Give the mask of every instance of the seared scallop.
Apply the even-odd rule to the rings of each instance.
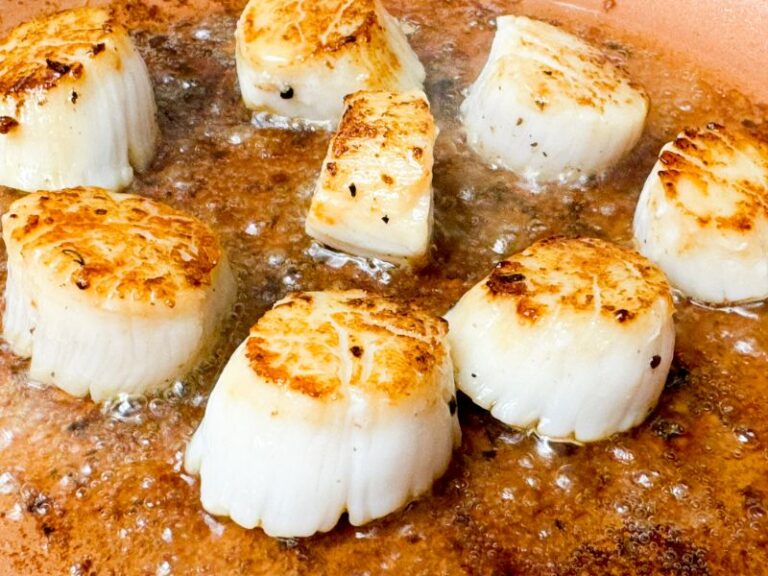
[[[343,97],[361,89],[379,90],[406,90],[422,88],[425,72],[398,23],[384,8],[379,0],[309,0],[301,2],[286,0],[250,0],[238,21],[236,37],[236,61],[241,92],[246,105],[252,109],[284,117],[298,118],[334,126],[343,112]]]
[[[632,84],[626,74],[614,65],[599,50],[557,27],[524,17],[504,16],[497,19],[497,30],[488,60],[461,107],[462,119],[467,133],[469,145],[490,163],[512,171],[533,182],[558,181],[572,183],[600,173],[611,167],[635,146],[642,132],[648,109],[648,97]]]
[[[675,336],[670,289],[662,272],[649,261],[633,251],[600,240],[554,238],[536,243],[526,250],[498,264],[491,274],[467,292],[446,317],[450,325],[450,342],[458,385],[474,402],[508,425],[529,429],[549,438],[584,442],[602,439],[641,423],[655,405],[662,391],[673,354]]]
[[[446,323],[414,308],[359,291],[333,292],[294,293],[274,305],[252,328],[249,335],[228,362],[211,395],[204,416],[187,449],[185,464],[188,473],[200,473],[202,506],[212,514],[228,516],[245,528],[261,527],[268,535],[284,537],[307,536],[332,529],[345,510],[354,526],[391,513],[431,488],[433,481],[444,473],[460,438]]]
[[[662,268],[673,285],[695,300],[718,305],[768,299],[768,141],[745,130],[729,128],[712,123],[701,129],[688,129],[662,148],[659,158],[644,186],[637,207],[634,220],[634,233],[640,251]]]
[[[14,202],[2,217],[3,237],[9,257],[2,334],[16,354],[31,358],[30,379],[57,386],[72,395],[102,400],[122,393],[138,394],[151,392],[167,385],[190,369],[213,341],[217,327],[234,296],[234,279],[214,233],[198,220],[150,199],[92,188],[59,191],[32,193]]]
[[[63,12],[22,24],[14,29],[0,43],[0,184],[26,191],[59,189],[78,186],[96,186],[117,191],[131,183],[135,169],[141,171],[148,166],[154,154],[158,132],[155,116],[156,108],[147,68],[125,30],[103,9],[82,8]]]
[[[426,97],[420,90],[403,93],[379,92],[358,92],[345,98],[346,109],[338,130],[332,138],[319,178],[306,223],[307,233],[327,245],[356,255],[375,257],[395,263],[419,264],[425,260],[430,243],[432,223],[432,176],[433,154],[436,130]]]

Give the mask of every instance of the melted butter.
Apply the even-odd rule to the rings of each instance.
[[[613,32],[588,28],[564,15],[565,26],[602,47],[648,91],[654,103],[644,137],[632,155],[606,177],[583,188],[526,190],[510,174],[486,167],[467,150],[455,119],[463,93],[483,65],[493,32],[491,21],[498,11],[464,0],[420,5],[400,0],[387,4],[394,14],[407,17],[413,45],[428,69],[427,89],[441,132],[436,149],[434,263],[417,274],[320,250],[303,232],[303,221],[329,138],[325,132],[258,129],[239,99],[233,58],[236,9],[170,25],[139,4],[130,4],[129,24],[151,71],[160,109],[163,144],[153,167],[138,179],[130,191],[163,200],[210,223],[220,236],[239,280],[239,300],[228,322],[225,343],[195,372],[158,397],[120,400],[101,406],[33,385],[26,378],[27,363],[0,349],[0,574],[74,574],[385,573],[513,573],[517,574],[635,572],[680,574],[757,573],[768,564],[765,536],[768,525],[768,327],[764,305],[720,312],[677,301],[678,342],[674,369],[657,410],[637,429],[608,441],[582,447],[544,442],[503,426],[463,399],[459,408],[465,438],[450,469],[428,497],[383,520],[356,529],[343,521],[333,532],[308,539],[275,540],[204,513],[199,503],[199,484],[181,469],[183,448],[201,418],[210,389],[227,358],[260,315],[289,290],[357,287],[417,300],[436,313],[443,313],[499,259],[551,234],[596,236],[627,244],[631,238],[631,218],[639,191],[661,145],[688,124],[760,122],[767,113],[710,77],[669,54]],[[4,211],[17,194],[1,190],[0,207]]]

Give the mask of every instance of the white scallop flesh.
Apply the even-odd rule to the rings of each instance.
[[[673,355],[674,343],[673,306],[669,287],[662,273],[649,261],[633,251],[598,240],[554,238],[534,244],[525,251],[499,263],[490,275],[467,292],[446,316],[450,326],[449,335],[458,388],[502,422],[554,439],[585,442],[603,439],[641,423],[653,409],[663,389]]]
[[[420,90],[401,93],[363,91],[345,98],[346,110],[338,129],[331,140],[316,187],[306,222],[306,233],[328,246],[357,255],[377,258],[399,264],[419,265],[426,261],[431,239],[432,223],[432,172],[434,144],[437,132],[426,96]]]
[[[396,20],[386,11],[379,0],[315,0],[300,2],[285,0],[250,0],[239,19],[236,35],[236,63],[241,93],[247,108],[281,117],[302,119],[332,128],[337,124],[344,110],[344,96],[360,90],[380,90],[403,91],[422,88],[426,72]]]
[[[31,193],[13,203],[2,218],[4,239],[9,255],[2,334],[14,353],[31,359],[29,375],[32,380],[55,386],[74,396],[89,396],[98,401],[124,394],[145,394],[161,389],[187,373],[215,343],[217,328],[233,302],[235,287],[233,276],[211,230],[195,219],[150,200],[126,194],[116,194],[100,189],[75,189],[56,192]]]
[[[148,167],[154,155],[159,133],[156,121],[156,106],[147,68],[127,33],[104,9],[82,8],[63,12],[22,24],[11,31],[0,43],[0,184],[25,191],[52,190],[81,186],[95,186],[113,190],[124,188],[132,182],[135,170],[141,171]]]
[[[268,535],[280,537],[300,537],[331,530],[346,510],[350,523],[357,526],[397,510],[430,489],[434,480],[443,474],[460,439],[452,371],[444,321],[361,291],[296,293],[289,295],[261,318],[227,364],[210,397],[205,414],[186,451],[185,465],[188,472],[200,475],[202,506],[211,514],[227,516],[245,528],[261,527]]]
[[[645,93],[632,84],[627,75],[596,48],[554,26],[524,17],[502,16],[497,19],[497,29],[488,60],[460,108],[469,145],[490,164],[512,171],[533,183],[559,182],[566,183],[582,182],[609,169],[633,148],[641,136],[649,105]]]
[[[754,302],[768,298],[768,142],[764,137],[741,128],[730,128],[711,123],[700,129],[688,129],[663,147],[640,195],[634,218],[634,234],[639,251],[659,265],[675,287],[694,300],[713,305]]]

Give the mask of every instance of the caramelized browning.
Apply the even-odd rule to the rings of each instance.
[[[376,4],[375,0],[363,0],[355,2],[344,2],[337,0],[315,0],[306,3],[278,0],[269,0],[256,3],[244,14],[244,40],[249,44],[257,42],[290,46],[294,60],[302,60],[313,56],[320,52],[333,52],[357,41],[370,42],[373,30],[377,25]]]
[[[57,192],[40,192],[28,195],[11,204],[9,212],[3,217],[4,235],[10,252],[19,255],[25,262],[25,272],[43,275],[52,286],[75,287],[97,305],[106,306],[115,301],[173,308],[191,294],[200,293],[210,286],[212,273],[222,257],[216,236],[208,227],[192,217],[157,202],[136,196],[113,194],[97,188],[80,188]]]
[[[447,323],[408,305],[388,300],[360,291],[317,293],[293,293],[264,315],[251,330],[246,346],[246,355],[254,372],[269,383],[316,399],[339,400],[353,387],[369,394],[381,395],[393,404],[408,397],[431,396],[438,379],[435,374],[442,367],[447,355],[444,339],[447,333]]]
[[[242,53],[255,66],[267,68],[301,65],[315,60],[332,62],[345,55],[372,72],[366,84],[373,89],[387,87],[400,70],[400,63],[388,44],[387,33],[379,0],[363,0],[351,2],[343,0],[316,0],[302,1],[280,0],[251,0],[241,17],[239,31]]]
[[[7,116],[0,116],[0,135],[3,135],[7,134],[16,128],[20,124],[17,120],[11,117]]]
[[[420,90],[403,92],[375,91],[359,91],[345,97],[345,110],[337,132],[333,135],[316,187],[306,222],[306,231],[322,243],[349,253],[400,263],[422,265],[429,248],[431,226],[433,149],[437,130],[425,96]]]
[[[518,315],[534,323],[550,310],[558,311],[565,309],[598,314],[614,319],[621,324],[628,323],[637,316],[647,311],[659,300],[666,300],[672,308],[671,290],[663,274],[653,263],[634,251],[597,239],[570,239],[557,237],[537,242],[519,254],[497,264],[485,284],[490,296],[509,300],[515,304]]]
[[[26,94],[37,91],[45,92],[70,79],[78,79],[85,73],[89,60],[95,58],[117,40],[127,36],[124,29],[115,22],[105,9],[81,8],[57,13],[48,17],[44,17],[16,26],[0,43],[0,101],[11,97],[19,101]]]
[[[687,129],[662,151],[659,158],[661,169],[658,173],[665,195],[682,214],[703,228],[715,228],[732,233],[746,233],[754,228],[756,221],[768,219],[768,138],[756,131],[743,128],[730,128],[714,123],[709,123],[703,129]]]
[[[494,70],[493,79],[501,85],[518,83],[520,77],[526,78],[525,89],[519,92],[530,99],[530,103],[543,112],[552,106],[556,107],[565,101],[577,103],[581,106],[595,108],[602,112],[607,104],[624,104],[648,98],[644,91],[631,81],[627,73],[611,61],[604,52],[574,37],[555,27],[543,26],[536,22],[518,22],[519,29],[513,53],[501,58]]]
[[[332,225],[344,217],[363,222],[368,214],[377,213],[379,217],[388,220],[387,212],[396,212],[405,217],[428,189],[432,174],[432,151],[436,130],[428,104],[420,94],[413,92],[403,93],[360,91],[345,98],[346,109],[338,129],[333,137],[318,184],[318,192],[311,210],[311,216],[320,223]],[[428,156],[423,155],[425,149],[430,152]]]
[[[596,236],[628,245],[636,199],[662,147],[685,126],[763,124],[768,111],[685,59],[681,50],[666,52],[642,39],[584,21],[584,16],[550,2],[388,1],[386,6],[416,29],[410,40],[428,69],[426,90],[442,133],[435,148],[435,253],[430,266],[416,273],[315,250],[303,230],[311,192],[330,141],[326,133],[255,129],[237,93],[232,37],[242,2],[147,5],[134,0],[112,4],[124,16],[149,67],[157,93],[163,137],[157,163],[130,188],[209,222],[221,239],[239,280],[238,302],[224,342],[201,371],[160,396],[100,406],[28,384],[25,364],[2,347],[0,362],[0,575],[58,574],[282,574],[289,576],[360,573],[547,576],[599,574],[662,574],[672,576],[763,573],[768,565],[768,381],[768,313],[762,304],[726,312],[677,302],[677,346],[674,369],[656,411],[634,431],[586,447],[548,444],[506,428],[461,396],[456,400],[464,439],[445,478],[423,500],[370,525],[355,528],[344,521],[332,532],[307,539],[278,540],[202,512],[198,483],[182,473],[178,458],[202,417],[206,400],[221,368],[258,318],[289,291],[358,287],[393,298],[409,298],[433,314],[443,314],[505,254],[518,253],[540,238],[555,235]],[[567,29],[603,49],[649,91],[653,104],[643,138],[633,153],[603,179],[584,190],[549,185],[534,195],[506,172],[487,168],[467,151],[456,118],[462,95],[485,62],[494,31],[490,22],[505,10],[558,20]],[[0,186],[2,212],[20,195]],[[22,8],[12,0],[0,0],[5,16]]]
[[[434,135],[435,129],[428,102],[418,95],[387,92],[360,91],[345,97],[345,111],[338,129],[333,137],[331,146],[332,154],[329,158],[336,160],[343,160],[345,156],[354,157],[361,147],[372,140],[376,140],[375,144],[382,149],[390,147],[399,148],[405,153],[410,152],[420,157],[423,152],[422,148],[408,149],[406,145],[416,137],[429,138]]]

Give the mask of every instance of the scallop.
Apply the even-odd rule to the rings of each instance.
[[[311,0],[300,2],[285,0],[250,0],[238,21],[236,37],[236,61],[241,92],[245,103],[251,109],[283,117],[296,118],[332,126],[336,125],[344,109],[343,97],[362,89],[404,91],[421,88],[425,77],[424,69],[396,21],[384,8],[379,0]]]
[[[234,297],[234,278],[213,231],[194,218],[150,199],[93,188],[80,188],[54,192],[35,192],[13,202],[2,218],[3,236],[8,255],[3,336],[17,355],[31,358],[30,379],[57,386],[71,395],[103,400],[122,394],[142,394],[156,391],[191,369],[215,340],[216,330]]]
[[[261,527],[268,535],[282,537],[307,536],[332,529],[345,510],[352,525],[360,525],[394,511],[429,490],[434,480],[443,474],[460,439],[446,322],[414,308],[357,290],[293,293],[280,301],[251,328],[250,335],[233,354],[213,390],[202,421],[186,450],[185,469],[200,476],[202,506],[211,514],[227,516],[245,528]]]
[[[416,265],[426,262],[431,237],[432,223],[432,173],[434,144],[437,132],[426,96],[420,90],[402,93],[361,91],[345,98],[346,109],[341,122],[329,145],[306,222],[306,232],[324,244],[356,255],[379,258],[393,263]]]
[[[134,176],[134,170],[141,171],[148,167],[154,155],[158,136],[155,101],[147,69],[126,31],[104,9],[82,8],[62,12],[22,24],[12,30],[0,43],[0,184],[25,191],[54,190],[79,186],[92,186],[118,190],[130,184]]]
[[[663,269],[674,286],[695,300],[716,305],[764,300],[768,297],[768,139],[742,128],[728,128],[711,122],[701,129],[687,129],[661,149],[659,158],[643,188],[634,216],[634,234],[640,251]]]
[[[557,181],[564,183],[584,182],[614,165],[635,146],[641,135],[650,103],[643,91],[633,85],[627,75],[610,61],[605,54],[576,37],[554,26],[524,17],[504,16],[497,19],[497,30],[488,60],[461,107],[461,114],[470,147],[490,163],[514,172],[534,183]]]
[[[635,252],[600,240],[553,238],[535,243],[524,251],[498,264],[490,275],[468,291],[446,316],[451,328],[449,336],[458,388],[502,422],[554,439],[587,442],[602,439],[640,424],[655,406],[663,388],[673,355],[675,337],[671,291],[663,274],[654,264]]]

